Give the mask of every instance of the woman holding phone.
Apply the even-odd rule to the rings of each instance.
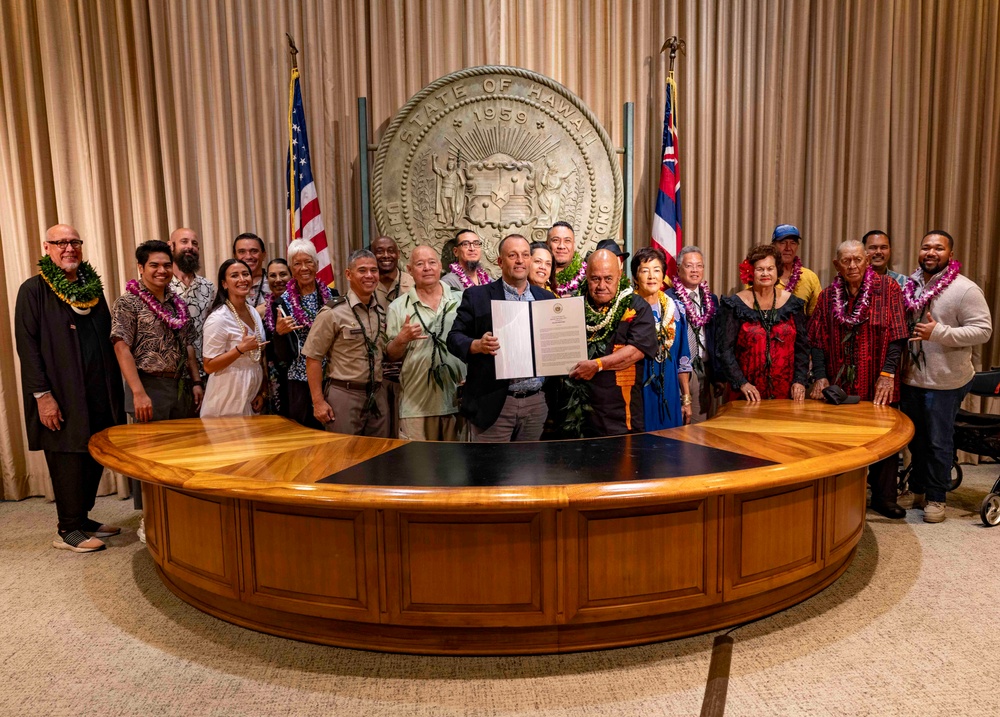
[[[260,316],[246,302],[252,283],[252,276],[248,265],[238,259],[229,259],[220,266],[218,278],[218,291],[211,311],[204,324],[203,343],[204,368],[209,377],[200,414],[202,418],[235,415],[249,415],[260,410],[265,399],[267,386],[263,373],[262,350],[266,343],[264,329]]]

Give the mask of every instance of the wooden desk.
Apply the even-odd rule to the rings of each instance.
[[[317,432],[277,417],[197,419],[113,427],[91,438],[90,450],[99,463],[142,480],[147,546],[166,585],[184,601],[229,622],[286,637],[347,647],[430,654],[551,653],[637,644],[700,633],[777,612],[822,590],[847,569],[864,528],[866,466],[901,449],[913,435],[912,423],[897,410],[865,404],[837,407],[815,402],[768,401],[758,405],[729,404],[717,418],[701,425],[627,437],[485,447],[475,444],[422,444]]]

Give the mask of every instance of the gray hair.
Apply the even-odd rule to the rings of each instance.
[[[835,255],[838,260],[844,250],[851,250],[860,249],[863,254],[866,251],[863,243],[856,239],[848,239],[839,243],[836,248]]]
[[[347,264],[349,269],[353,269],[357,261],[362,258],[376,260],[375,255],[370,250],[362,248],[354,251],[349,255]]]
[[[290,262],[296,254],[306,254],[318,267],[318,256],[314,245],[311,241],[304,239],[297,239],[288,244],[286,256]]]
[[[704,259],[704,254],[701,249],[697,246],[684,246],[679,252],[676,260],[679,265],[686,254],[699,253]]]

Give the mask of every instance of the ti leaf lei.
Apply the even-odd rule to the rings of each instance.
[[[103,287],[100,277],[90,264],[84,261],[79,264],[77,271],[77,280],[73,282],[68,280],[63,270],[59,268],[49,256],[43,256],[38,263],[41,277],[58,298],[72,307],[80,309],[88,309],[98,304]]]
[[[581,288],[585,282],[586,268],[586,264],[583,260],[579,252],[575,252],[569,264],[557,272],[555,278],[555,293],[561,297],[565,297]]]
[[[435,331],[433,317],[429,326],[424,320],[416,302],[413,306],[413,315],[419,322],[425,334],[429,337],[432,346],[431,365],[428,371],[427,384],[435,383],[439,389],[444,390],[446,377],[452,384],[457,384],[460,378],[458,371],[447,360],[450,355],[446,343],[444,335],[444,325],[448,314],[454,312],[458,305],[458,301],[441,298],[444,303]],[[406,305],[410,306],[410,297],[406,298]]]

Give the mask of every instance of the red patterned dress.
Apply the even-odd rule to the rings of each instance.
[[[809,338],[812,349],[821,351],[825,369],[825,376],[831,384],[839,385],[847,394],[860,396],[865,401],[874,400],[875,385],[886,363],[887,353],[892,342],[906,339],[909,335],[904,311],[902,293],[896,281],[876,274],[873,279],[870,303],[867,314],[856,327],[842,325],[833,315],[835,285],[831,285],[822,291],[809,323]],[[900,372],[896,371],[891,404],[899,401]],[[848,298],[846,313],[850,315],[855,307],[858,295]]]
[[[763,399],[790,398],[792,383],[806,384],[809,367],[809,349],[803,299],[791,296],[784,305],[773,311],[760,311],[749,307],[736,295],[720,298],[720,318],[716,340],[720,364],[731,387],[729,400],[743,399],[740,386],[748,382],[755,386]]]

